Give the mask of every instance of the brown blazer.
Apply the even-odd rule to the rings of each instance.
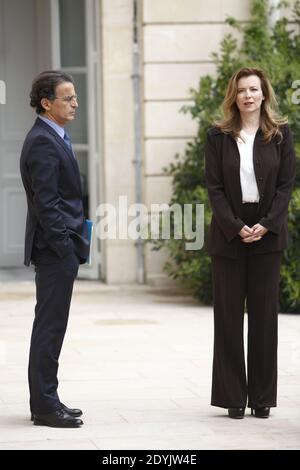
[[[232,258],[236,258],[241,241],[241,237],[237,234],[245,224],[242,219],[242,194],[240,182],[240,156],[236,141],[231,135],[222,133],[218,128],[214,127],[208,131],[205,152],[205,167],[206,183],[213,214],[208,236],[205,246],[210,255],[219,255]],[[263,140],[263,133],[259,128],[254,139],[253,156],[254,170],[260,197],[257,214],[257,222],[269,230],[263,237],[252,246],[252,253],[265,253],[275,251],[280,251],[286,248],[288,242],[287,219],[287,211],[295,176],[295,167],[296,161],[292,137],[288,124],[282,127],[283,139],[280,143],[276,137],[266,144]]]

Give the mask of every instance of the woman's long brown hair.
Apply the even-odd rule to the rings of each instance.
[[[240,78],[255,75],[260,78],[262,92],[265,98],[262,102],[261,107],[260,122],[260,126],[263,133],[265,142],[269,142],[273,137],[278,136],[280,141],[282,138],[282,133],[280,128],[283,124],[287,123],[287,119],[279,115],[277,111],[278,107],[276,98],[271,84],[265,72],[261,69],[253,67],[243,67],[235,72],[230,79],[227,88],[224,100],[222,106],[224,116],[222,120],[214,122],[215,124],[223,133],[230,134],[236,139],[240,136],[240,132],[242,127],[240,113],[236,103],[237,92],[238,88],[238,82]]]

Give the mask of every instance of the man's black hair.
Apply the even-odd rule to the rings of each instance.
[[[42,114],[45,110],[41,104],[41,99],[46,98],[52,101],[55,97],[56,88],[60,83],[67,82],[74,83],[72,76],[66,73],[61,71],[52,70],[50,71],[45,71],[39,74],[33,81],[30,96],[30,103],[31,107],[35,108],[37,114]]]

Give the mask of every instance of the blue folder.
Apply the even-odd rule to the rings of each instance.
[[[86,229],[87,227],[87,233],[89,244],[89,254],[86,263],[90,265],[91,263],[92,244],[93,224],[93,221],[88,219],[85,219]]]

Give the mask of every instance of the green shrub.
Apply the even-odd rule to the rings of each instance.
[[[216,66],[216,76],[202,76],[197,90],[191,90],[192,103],[183,108],[183,112],[188,113],[199,123],[197,134],[193,142],[187,144],[183,156],[176,155],[175,160],[164,172],[172,176],[173,195],[170,204],[201,203],[205,204],[205,234],[210,222],[211,214],[208,197],[204,182],[204,148],[207,130],[215,118],[220,117],[220,108],[230,76],[241,66],[257,66],[263,68],[269,76],[277,97],[281,114],[288,116],[290,126],[293,132],[297,158],[297,173],[296,182],[288,214],[288,220],[291,244],[284,254],[281,275],[280,306],[281,311],[290,312],[300,312],[300,192],[299,188],[300,178],[300,105],[292,103],[291,96],[296,90],[291,87],[294,80],[300,80],[300,4],[299,0],[293,3],[293,23],[288,24],[287,18],[281,18],[272,28],[268,26],[269,13],[267,0],[252,0],[250,21],[242,26],[233,17],[227,20],[233,29],[239,30],[242,40],[240,46],[232,34],[225,36],[221,44],[220,53],[213,53],[213,60]],[[170,260],[165,267],[166,272],[173,278],[181,280],[185,285],[192,288],[200,301],[208,305],[212,300],[211,267],[210,259],[204,250],[188,251],[184,250],[184,240],[160,240],[154,244],[154,249],[160,249],[163,245],[169,250]]]

